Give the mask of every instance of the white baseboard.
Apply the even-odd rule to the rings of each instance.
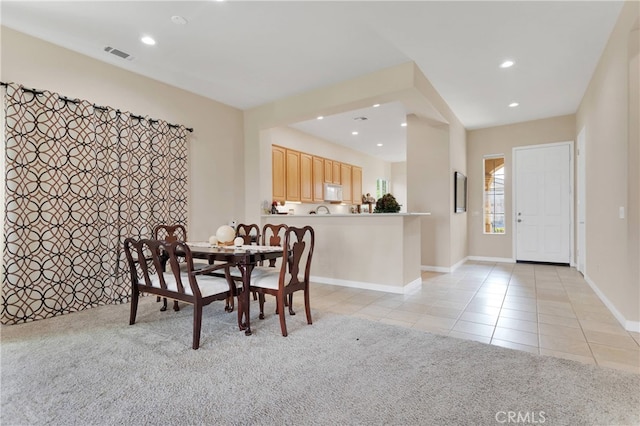
[[[451,267],[451,272],[453,272],[463,265],[467,260],[468,262],[468,257],[465,257]]]
[[[467,261],[477,261],[503,263],[515,263],[515,259],[507,258],[488,257],[474,256],[469,256],[464,258],[455,264],[450,267],[446,267],[425,265],[421,265],[421,270],[426,271],[436,272],[443,273],[451,273],[455,271]]]
[[[596,294],[609,310],[612,314],[627,331],[640,332],[640,321],[631,321],[626,319],[618,310],[614,305],[604,294],[598,287],[593,280],[591,280],[587,275],[583,275],[585,280]]]
[[[421,269],[422,271],[426,271],[444,273],[449,273],[451,272],[451,268],[447,267],[442,267],[425,265],[421,265]]]
[[[511,258],[492,257],[474,256],[470,256],[466,259],[473,261],[493,262],[500,263],[515,263],[515,259]]]
[[[310,281],[320,283],[339,286],[369,290],[400,294],[408,294],[420,288],[422,284],[422,279],[420,276],[402,287],[378,284],[366,282],[354,281],[316,276],[310,276]]]
[[[468,259],[469,258],[465,257],[455,264],[450,267],[445,267],[425,265],[421,265],[421,270],[426,271],[436,272],[443,273],[451,273],[453,272],[465,263]]]

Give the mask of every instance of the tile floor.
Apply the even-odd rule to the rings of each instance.
[[[423,272],[423,287],[411,294],[401,295],[321,284],[312,284],[311,304],[314,309],[344,314],[499,346],[640,373],[640,333],[626,331],[604,305],[575,268],[544,265],[468,262],[452,273]]]

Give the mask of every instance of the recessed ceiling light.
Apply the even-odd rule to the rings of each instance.
[[[155,45],[156,43],[156,42],[152,37],[148,36],[143,36],[141,39],[141,40],[144,44],[151,45]]]
[[[323,116],[319,116],[318,115],[317,120],[322,120],[325,118]]]
[[[510,60],[506,60],[500,64],[500,68],[507,68],[512,67],[515,63],[514,61]]]
[[[352,135],[358,135],[358,131],[352,131]]]
[[[384,145],[382,143],[378,143],[376,146],[380,147]]]
[[[403,127],[406,127],[407,125],[407,123],[405,122],[403,123],[401,123],[402,128]]]
[[[171,21],[176,24],[180,25],[184,25],[187,24],[187,20],[183,17],[181,16],[175,15],[171,17]]]
[[[374,104],[373,107],[375,108],[380,106],[380,104]]]
[[[508,105],[508,106],[513,108],[514,107],[520,106],[519,105],[519,103],[517,102],[513,102]]]

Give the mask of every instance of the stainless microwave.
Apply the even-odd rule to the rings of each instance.
[[[342,190],[342,186],[340,185],[325,183],[324,186],[324,201],[341,202],[343,199]]]

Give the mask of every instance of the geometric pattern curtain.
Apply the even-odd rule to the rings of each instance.
[[[187,129],[158,120],[149,120],[106,107],[97,107],[87,101],[68,100],[55,93],[29,91],[16,84],[8,84],[4,98],[5,176],[4,198],[5,202],[1,324],[13,324],[46,318],[107,304],[128,302],[130,295],[130,284],[123,253],[123,240],[127,237],[150,237],[153,227],[159,223],[178,223],[187,226]]]

